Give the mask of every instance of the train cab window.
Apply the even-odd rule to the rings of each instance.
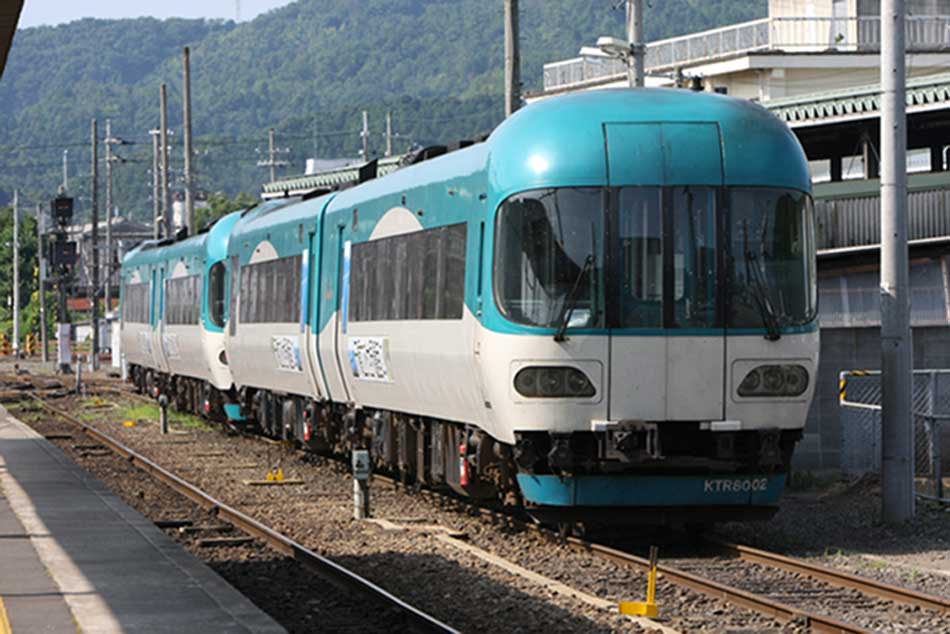
[[[226,302],[225,291],[227,275],[227,270],[224,262],[218,262],[211,267],[209,273],[208,296],[208,302],[209,318],[212,324],[217,327],[223,328],[226,320]]]
[[[718,267],[716,209],[717,194],[715,188],[690,186],[686,187],[672,187],[669,191],[673,219],[672,223],[673,277],[672,325],[681,328],[708,328],[717,326],[717,279]]]
[[[603,252],[605,209],[605,191],[601,188],[563,188],[530,191],[514,195],[503,203],[497,216],[494,270],[496,302],[503,315],[517,323],[558,329],[566,319],[570,328],[598,328],[603,322]]]
[[[617,274],[620,296],[617,305],[617,325],[622,328],[663,327],[664,266],[662,196],[660,187],[633,187],[620,189],[616,221],[618,228],[616,232],[619,245],[615,267]]]

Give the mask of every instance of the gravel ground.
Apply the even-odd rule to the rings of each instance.
[[[719,535],[730,540],[810,560],[884,582],[914,589],[925,593],[950,599],[950,507],[918,500],[916,518],[896,526],[883,524],[880,520],[880,485],[876,478],[866,477],[856,481],[836,481],[812,491],[797,491],[785,496],[780,512],[767,524],[744,526],[740,524],[725,525],[718,530]],[[943,631],[950,631],[950,625],[945,625]]]
[[[161,439],[152,421],[127,430],[112,415],[91,422],[208,491],[378,583],[417,606],[466,631],[487,628],[493,631],[639,631],[629,621],[579,602],[559,597],[418,532],[389,533],[351,520],[351,483],[341,465],[249,439],[230,438],[211,430],[197,430],[188,438]],[[913,525],[893,530],[873,523],[874,493],[838,488],[818,494],[791,494],[782,510],[770,524],[726,525],[719,532],[721,537],[801,557],[809,557],[868,576],[940,595],[950,588],[950,578],[881,566],[860,556],[867,553],[887,554],[917,552],[916,548],[940,548],[940,526],[946,534],[947,517],[943,512],[925,508]],[[435,503],[426,496],[411,495],[378,482],[373,487],[373,516],[397,520],[424,519],[465,533],[472,544],[587,593],[614,601],[641,599],[645,586],[644,574],[582,554],[531,534],[502,529],[459,511],[456,505]],[[881,632],[950,632],[950,624],[925,611],[901,608],[848,591],[830,591],[826,585],[749,564],[695,558],[665,562],[758,592],[768,583],[776,599],[801,607],[816,607]],[[685,632],[776,632],[807,631],[803,624],[782,624],[668,584],[660,580],[657,597],[666,624]],[[303,486],[263,488],[245,487],[241,479],[262,477],[268,467],[280,463],[289,477],[303,478]],[[629,546],[634,549],[657,539],[645,538]],[[929,577],[934,577],[944,589],[936,591]],[[902,545],[895,551],[883,547],[889,543]],[[464,606],[449,601],[465,596]],[[413,574],[392,575],[393,568]]]
[[[203,561],[290,632],[310,632],[319,626],[321,632],[388,632],[391,615],[383,611],[367,611],[362,601],[338,590],[294,561],[272,550],[259,541],[235,546],[201,546],[198,540],[211,537],[236,537],[244,535],[235,530],[192,533],[170,528],[163,531]],[[46,415],[14,412],[41,434],[72,434],[72,439],[51,440],[71,458],[118,494],[129,505],[153,521],[186,520],[196,527],[216,527],[222,524],[214,516],[110,451],[76,449],[75,445],[87,445],[95,443],[69,423],[50,418]]]

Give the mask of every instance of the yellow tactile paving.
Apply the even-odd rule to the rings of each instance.
[[[0,597],[0,634],[12,634],[12,629],[9,622],[2,597]]]

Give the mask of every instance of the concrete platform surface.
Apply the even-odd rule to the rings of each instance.
[[[102,633],[127,632],[284,632],[283,628],[215,573],[74,463],[59,450],[0,406],[0,634],[5,629],[4,614],[14,634],[39,632]]]

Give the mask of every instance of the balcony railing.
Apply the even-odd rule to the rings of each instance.
[[[879,17],[777,17],[757,20],[649,43],[646,47],[645,65],[647,72],[664,73],[688,65],[711,62],[759,51],[782,51],[800,53],[876,52],[880,50],[881,28]],[[544,90],[548,91],[606,78],[623,76],[627,68],[622,60],[589,55],[544,65]],[[906,20],[906,39],[908,52],[917,52],[950,50],[950,16],[908,16]]]

